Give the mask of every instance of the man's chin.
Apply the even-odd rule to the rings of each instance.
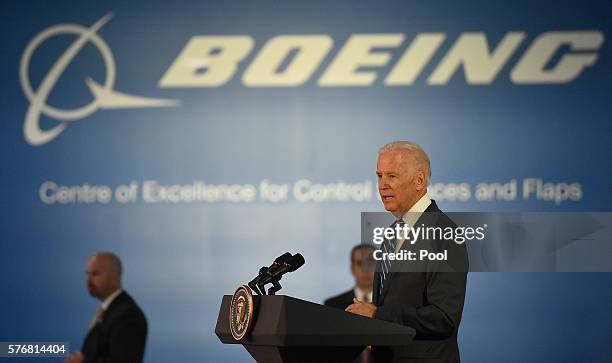
[[[402,217],[405,213],[400,211],[399,208],[395,207],[388,207],[390,208],[385,207],[386,210],[392,214],[398,219]]]
[[[387,203],[383,202],[384,207],[388,212],[395,213],[393,212],[397,211],[397,205],[394,204],[396,203]]]

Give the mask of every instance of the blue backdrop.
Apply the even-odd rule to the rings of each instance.
[[[2,175],[0,271],[0,341],[68,341],[78,349],[98,302],[88,296],[84,280],[86,258],[97,251],[112,250],[121,256],[125,265],[124,284],[146,313],[150,328],[146,362],[250,362],[250,356],[239,346],[222,346],[213,332],[221,297],[251,278],[264,265],[285,251],[301,252],[308,262],[301,270],[284,279],[284,293],[316,302],[351,287],[347,253],[359,239],[360,211],[382,211],[376,196],[375,165],[378,147],[391,140],[406,139],[420,143],[432,159],[432,195],[446,211],[610,211],[612,170],[610,161],[612,141],[610,3],[565,1],[463,2],[260,1],[104,2],[3,2],[1,6],[1,129]],[[459,341],[465,362],[566,361],[608,361],[612,353],[612,277],[606,273],[471,273]],[[159,201],[143,189],[152,182],[167,186],[200,183],[222,189],[224,185],[240,185],[241,201],[222,196],[192,200],[193,190],[185,187],[178,201]],[[432,51],[414,48],[411,67],[397,68],[402,76],[414,72],[414,80],[393,86],[387,79],[419,35]],[[556,202],[549,192],[525,192],[524,183],[531,178],[540,179],[549,190],[574,190]],[[317,186],[337,183],[349,184],[361,193],[317,193]],[[236,70],[220,59],[231,53],[228,35],[238,37]],[[98,186],[99,199],[89,200],[83,185]],[[482,191],[505,187],[511,192],[487,198]],[[280,187],[276,202],[264,183]],[[177,77],[161,82],[176,64]],[[299,50],[303,40],[311,38],[313,47]],[[215,71],[227,75],[213,85]],[[211,36],[223,36],[221,43],[212,43]],[[324,85],[326,74],[337,83]],[[279,78],[293,84],[270,84]],[[70,198],[79,187],[82,198]],[[274,51],[285,40],[289,47]],[[358,40],[370,39],[370,49]]]

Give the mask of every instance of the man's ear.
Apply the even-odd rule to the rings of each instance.
[[[426,180],[424,172],[422,170],[418,170],[415,176],[415,189],[418,191],[420,191],[426,188],[427,187],[426,182]]]

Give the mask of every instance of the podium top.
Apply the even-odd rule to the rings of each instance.
[[[229,316],[230,306],[232,295],[225,295],[222,300],[215,332],[222,343],[227,344],[237,344],[263,346],[356,346],[374,345],[379,346],[395,346],[408,345],[416,334],[415,329],[408,327],[376,319],[369,318],[350,313],[337,309],[283,295],[269,296],[254,296],[255,309],[253,326],[251,332],[243,339],[239,341],[235,340],[230,333]]]

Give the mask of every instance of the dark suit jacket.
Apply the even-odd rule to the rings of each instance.
[[[412,327],[416,330],[415,340],[406,346],[388,347],[373,347],[376,363],[391,362],[459,362],[460,358],[457,342],[457,335],[463,309],[465,295],[468,265],[466,244],[457,244],[452,241],[418,241],[412,245],[406,240],[402,246],[402,250],[412,250],[425,249],[432,251],[448,250],[448,264],[425,262],[419,265],[419,272],[405,272],[415,268],[410,262],[392,261],[391,272],[387,277],[380,293],[380,271],[374,276],[373,299],[377,307],[376,318]],[[434,200],[413,226],[456,227],[455,223],[437,207]],[[440,269],[457,272],[441,272]]]
[[[147,332],[147,322],[143,313],[136,303],[126,292],[122,292],[112,302],[99,321],[88,333],[84,341],[82,348],[86,363],[139,363],[143,361]]]
[[[330,298],[324,301],[324,305],[344,310],[350,305],[352,304],[355,297],[354,290],[352,289],[348,291],[336,296]]]

